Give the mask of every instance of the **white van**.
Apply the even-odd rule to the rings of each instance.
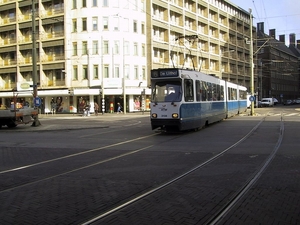
[[[274,106],[274,102],[273,98],[262,98],[261,103],[261,107],[273,107]]]

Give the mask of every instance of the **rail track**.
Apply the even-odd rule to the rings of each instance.
[[[161,221],[168,221],[173,224],[184,224],[188,221],[176,220],[172,221],[172,216],[164,211],[168,208],[163,206],[168,203],[159,204],[155,199],[162,199],[166,196],[185,196],[189,195],[183,190],[186,185],[191,188],[191,199],[196,192],[195,202],[199,205],[194,207],[193,219],[188,218],[193,224],[216,224],[221,221],[224,216],[229,213],[235,203],[240,200],[249,189],[259,178],[266,168],[272,161],[281,143],[284,130],[282,115],[277,126],[271,127],[273,131],[279,130],[270,142],[270,147],[266,149],[263,158],[254,156],[249,158],[249,153],[241,153],[248,156],[242,159],[247,164],[251,158],[251,165],[244,170],[245,177],[234,182],[234,186],[228,190],[222,191],[222,195],[216,194],[218,203],[207,204],[203,206],[199,200],[206,195],[205,199],[209,199],[210,186],[207,181],[215,177],[209,178],[209,173],[215,173],[221,165],[225,163],[230,165],[236,162],[235,153],[242,151],[249,144],[268,129],[268,117],[264,117],[251,129],[228,147],[221,150],[213,151],[213,154],[207,154],[201,159],[189,159],[192,165],[184,165],[172,172],[172,167],[155,172],[152,171],[149,180],[143,177],[131,182],[129,178],[118,183],[118,176],[115,171],[114,177],[104,181],[96,175],[98,170],[102,170],[107,177],[116,166],[120,169],[123,165],[134,164],[134,158],[139,159],[143,157],[146,163],[145,157],[150,157],[153,151],[158,152],[165,143],[179,141],[187,137],[199,135],[202,131],[193,133],[191,132],[180,135],[169,135],[157,133],[141,136],[136,136],[126,140],[117,140],[113,143],[90,149],[86,149],[76,153],[66,154],[62,156],[12,168],[5,169],[0,171],[0,177],[2,181],[0,187],[0,201],[6,201],[13,192],[19,197],[23,192],[31,192],[41,186],[48,190],[47,185],[55,184],[54,190],[59,183],[60,188],[64,183],[67,187],[67,182],[76,186],[73,196],[81,194],[80,190],[86,185],[88,190],[94,193],[104,190],[99,185],[104,185],[109,197],[103,197],[104,193],[96,200],[95,193],[92,197],[94,202],[92,209],[88,209],[87,213],[83,208],[81,214],[72,216],[60,224],[127,224],[123,221],[135,221],[141,224],[156,223],[150,214],[159,215]],[[89,197],[71,200],[69,204],[76,204],[91,205]],[[80,138],[92,138],[96,134],[84,134]],[[46,204],[52,198],[46,197],[40,204]],[[134,170],[124,167],[127,172],[134,174]],[[233,172],[229,177],[234,180],[237,172]],[[124,189],[117,187],[121,184],[130,186]],[[175,207],[178,213],[184,204]],[[66,190],[59,193],[61,195],[69,193],[66,186]],[[55,190],[48,195],[56,195],[59,190]],[[147,174],[147,171],[141,171],[139,176]],[[163,173],[157,179],[157,173]],[[106,132],[123,132],[119,130]],[[197,189],[197,181],[201,187]],[[26,218],[30,221],[34,216]],[[141,213],[137,208],[144,209]],[[32,176],[23,176],[27,173]],[[4,223],[10,219],[5,218]],[[228,170],[234,171],[234,167]],[[202,194],[196,194],[200,190]],[[161,216],[161,208],[164,209]],[[84,184],[85,180],[89,184]],[[88,194],[84,189],[84,194]],[[163,174],[164,170],[167,175]],[[179,159],[175,159],[182,163]],[[85,175],[88,171],[89,175]]]

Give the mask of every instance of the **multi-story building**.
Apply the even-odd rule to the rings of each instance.
[[[12,90],[21,90],[24,84],[32,81],[32,4],[35,3],[34,11],[36,28],[35,39],[37,43],[37,70],[38,96],[42,98],[42,111],[51,111],[51,102],[57,103],[57,110],[65,112],[77,112],[82,99],[89,101],[93,105],[94,100],[101,104],[101,98],[105,97],[105,111],[115,110],[116,102],[122,102],[128,111],[139,110],[141,100],[141,92],[146,92],[145,106],[147,107],[150,93],[148,73],[152,68],[177,66],[194,69],[240,84],[244,85],[250,89],[250,34],[250,13],[225,0],[93,0],[89,1],[85,0],[30,0],[26,1],[14,0],[0,0],[0,100],[6,104],[10,103],[12,95]],[[32,92],[18,92],[18,100],[32,102]]]
[[[279,35],[279,40],[276,39],[276,29],[269,29],[269,34],[265,34],[263,22],[257,24],[257,29],[258,63],[258,84],[257,88],[259,99],[266,97],[275,97],[281,104],[284,100],[291,99],[295,99],[300,96],[299,75],[299,49],[296,48],[295,41],[295,34],[290,34],[290,47],[286,46],[285,41],[285,35]]]
[[[153,0],[147,2],[147,16],[148,32],[153,36],[152,39],[148,39],[148,57],[147,59],[149,67],[154,68],[175,66],[199,70],[205,73],[214,75],[226,80],[246,86],[250,89],[250,66],[252,62],[250,64],[250,30],[250,13],[225,0]]]
[[[32,46],[32,6],[35,2],[34,10],[36,29],[35,38],[37,42],[37,71],[38,95],[42,100],[42,109],[46,112],[51,110],[51,102],[56,103],[57,111],[68,112],[78,112],[80,103],[84,99],[93,105],[94,101],[102,103],[100,99],[104,93],[106,111],[115,110],[117,101],[127,106],[127,110],[132,111],[140,109],[139,100],[141,93],[147,86],[146,55],[146,43],[145,6],[142,1],[131,1],[125,0],[119,1],[95,0],[91,1],[83,0],[66,1],[62,0],[34,0],[30,1],[0,0],[0,101],[9,106],[12,95],[12,90],[18,90],[18,101],[27,101],[32,103],[32,93],[21,89],[23,83],[32,82]]]

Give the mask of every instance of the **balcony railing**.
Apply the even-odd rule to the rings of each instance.
[[[64,54],[46,54],[42,56],[41,61],[44,62],[50,62],[64,60]]]
[[[41,11],[41,17],[46,17],[54,15],[56,15],[64,13],[64,8],[62,7],[59,8],[51,9],[50,8],[45,10]]]
[[[47,40],[53,38],[57,38],[64,37],[64,32],[62,31],[60,32],[50,32],[52,33],[45,32],[41,34],[40,35],[41,40]]]

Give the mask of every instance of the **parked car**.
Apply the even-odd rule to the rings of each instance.
[[[273,98],[274,105],[276,105],[278,102],[279,101],[275,98]]]
[[[274,103],[273,98],[262,98],[260,105],[261,103],[261,107],[273,107],[274,105]]]
[[[288,100],[284,100],[283,103],[283,105],[292,105],[293,103],[293,101],[289,99]]]

